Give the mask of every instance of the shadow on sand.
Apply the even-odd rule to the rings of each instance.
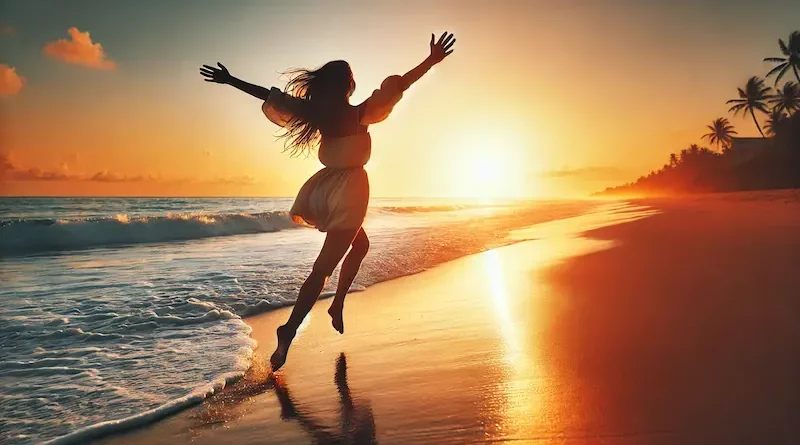
[[[308,433],[315,444],[377,444],[374,416],[369,401],[353,397],[347,381],[347,365],[345,353],[341,353],[336,360],[334,380],[339,396],[339,419],[335,426],[326,425],[316,417],[315,412],[324,412],[315,409],[309,405],[300,403],[292,397],[289,387],[282,375],[271,373],[266,365],[259,363],[254,365],[243,379],[206,401],[201,409],[192,417],[195,428],[211,427],[231,421],[243,416],[253,408],[248,402],[254,397],[269,391],[274,391],[280,405],[282,421],[295,422]]]

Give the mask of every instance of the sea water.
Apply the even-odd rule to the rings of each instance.
[[[227,382],[242,375],[250,365],[254,345],[242,317],[291,305],[324,240],[324,234],[294,225],[287,216],[292,199],[256,198],[0,198],[0,435],[3,443],[24,444],[53,440],[80,443],[83,431],[119,428],[150,421],[200,401]],[[372,246],[352,289],[359,290],[374,283],[418,272],[455,258],[512,242],[508,232],[537,223],[582,213],[594,204],[584,202],[373,199],[365,224]],[[334,274],[325,295],[330,295],[337,278]]]

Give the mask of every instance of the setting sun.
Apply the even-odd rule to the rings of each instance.
[[[499,182],[503,176],[503,168],[497,160],[487,156],[472,159],[472,164],[469,169],[469,173],[478,184],[485,185]]]
[[[451,177],[444,178],[456,185],[457,189],[454,193],[459,196],[487,198],[512,197],[519,197],[524,187],[522,171],[519,166],[525,159],[520,146],[509,136],[493,138],[473,135],[464,137],[461,142],[454,144],[458,153],[451,172]]]

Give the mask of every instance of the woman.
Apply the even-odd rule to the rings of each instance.
[[[370,158],[371,144],[368,126],[386,119],[405,91],[431,68],[453,52],[454,35],[444,32],[436,42],[431,34],[430,54],[423,62],[403,76],[389,76],[366,101],[356,106],[350,105],[349,100],[356,86],[348,62],[334,60],[315,70],[295,70],[284,92],[274,87],[269,89],[245,82],[232,76],[222,64],[218,63],[219,69],[205,64],[200,70],[206,81],[227,84],[264,101],[262,110],[269,120],[284,128],[287,147],[293,154],[310,153],[318,146],[319,159],[325,167],[314,175],[301,187],[290,213],[292,220],[328,233],[310,274],[301,287],[298,297],[288,321],[277,329],[278,346],[270,358],[273,372],[285,363],[288,350],[299,326],[318,298],[327,280],[343,257],[343,263],[335,296],[328,312],[337,331],[343,333],[343,310],[345,297],[368,250],[369,240],[362,227],[369,201],[369,183],[364,166]]]

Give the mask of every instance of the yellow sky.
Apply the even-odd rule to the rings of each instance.
[[[133,10],[127,20],[112,22],[98,3],[98,12],[66,11],[45,22],[34,20],[36,11],[11,16],[17,34],[0,37],[12,56],[9,64],[26,80],[21,92],[0,99],[2,158],[1,194],[66,195],[242,195],[293,196],[301,184],[321,166],[316,159],[292,159],[282,152],[277,129],[262,116],[259,101],[226,86],[203,83],[196,70],[200,64],[221,61],[238,77],[267,86],[284,86],[278,72],[294,66],[314,67],[334,58],[350,61],[358,86],[352,102],[363,100],[387,75],[404,73],[426,57],[430,32],[453,31],[458,39],[455,53],[412,88],[388,120],[372,127],[373,157],[368,165],[373,196],[500,196],[533,197],[587,193],[632,179],[665,162],[668,154],[698,141],[706,123],[727,113],[725,103],[748,76],[767,72],[761,58],[777,53],[777,38],[791,31],[784,13],[766,7],[770,26],[748,24],[744,9],[709,20],[708,11],[683,0],[668,8],[655,2],[575,2],[474,1],[408,4],[381,2],[304,2],[275,6],[265,2],[231,2],[227,11]],[[81,65],[42,52],[47,43],[66,38],[69,26],[91,34],[91,44],[102,44],[101,60]],[[752,122],[733,120],[741,134],[753,134]]]

